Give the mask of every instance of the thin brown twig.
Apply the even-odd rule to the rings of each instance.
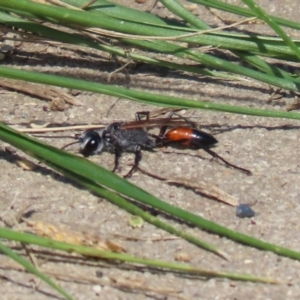
[[[106,123],[103,123],[95,125],[83,125],[71,126],[59,127],[39,128],[14,128],[17,130],[23,133],[37,133],[56,132],[68,131],[77,130],[83,130],[98,129],[109,124],[110,122]]]
[[[78,106],[82,105],[82,103],[73,97],[53,87],[43,86],[36,84],[25,82],[19,80],[9,79],[2,78],[0,82],[0,86],[7,88],[11,90],[16,90],[20,92],[24,93],[40,98],[51,101],[55,98],[59,98],[70,104]]]
[[[175,36],[169,37],[171,36],[159,36],[161,37],[153,36],[133,35],[113,32],[108,30],[91,27],[92,28],[84,28],[81,30],[88,32],[94,33],[115,38],[123,38],[138,39],[155,40],[174,41],[178,41],[183,38],[198,36],[209,33],[215,32],[226,29],[234,27],[253,20],[257,18],[256,17],[252,17],[237,22],[233,24],[229,25],[222,26],[217,28],[199,31],[191,33]]]

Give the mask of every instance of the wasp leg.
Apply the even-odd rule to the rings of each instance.
[[[137,121],[143,120],[142,119],[142,117],[145,117],[146,120],[148,120],[152,118],[155,118],[159,116],[164,115],[171,112],[172,113],[173,113],[179,117],[181,117],[181,115],[175,113],[181,110],[183,109],[181,108],[163,108],[161,109],[156,110],[149,112],[151,111],[145,111],[137,112],[135,115]]]
[[[242,168],[230,163],[213,151],[209,149],[205,148],[202,149],[211,155],[211,156],[215,158],[215,157],[219,159],[225,163],[227,165],[238,170],[239,170],[248,175],[252,175],[252,172],[249,170]]]
[[[150,112],[148,111],[140,111],[142,112],[137,112],[135,115],[135,117],[137,121],[141,121],[144,116],[146,120],[149,120],[150,118]]]
[[[142,155],[140,147],[139,146],[135,153],[135,159],[134,164],[130,171],[123,177],[126,178],[130,178],[134,172],[138,170],[139,162],[141,161],[142,157]]]
[[[189,125],[193,128],[197,128],[197,123],[196,123],[192,121],[188,118],[181,115],[175,111],[173,111],[169,113],[168,118],[170,118],[170,119],[174,116],[179,117],[177,118],[182,119],[189,124],[191,124]]]
[[[115,146],[115,162],[114,169],[111,171],[114,172],[114,174],[117,169],[119,165],[119,160],[121,156],[122,152],[122,149],[121,151],[120,147]]]

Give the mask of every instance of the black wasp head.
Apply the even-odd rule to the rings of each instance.
[[[94,130],[88,130],[83,133],[79,138],[80,146],[80,151],[84,156],[88,156],[100,153],[102,151],[103,147],[103,142],[98,132]]]

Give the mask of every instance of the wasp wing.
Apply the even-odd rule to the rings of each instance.
[[[180,118],[171,118],[173,119],[167,118],[156,118],[158,119],[140,120],[128,122],[123,123],[121,126],[122,129],[129,129],[146,128],[150,128],[166,126],[186,126],[190,127],[195,123],[186,121]]]

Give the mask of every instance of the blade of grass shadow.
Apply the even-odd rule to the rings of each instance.
[[[0,65],[0,77],[4,77],[38,83],[70,88],[79,90],[95,92],[117,97],[120,97],[149,104],[163,106],[180,107],[184,108],[205,109],[241,114],[278,118],[296,119],[300,120],[300,113],[259,109],[212,103],[198,100],[198,101],[181,98],[149,93],[108,85],[81,80],[72,78],[46,74],[35,72],[15,69]]]
[[[80,254],[91,257],[97,257],[101,259],[115,260],[130,263],[140,264],[145,266],[154,267],[187,273],[207,277],[217,277],[243,281],[248,281],[274,284],[279,282],[274,279],[270,278],[255,277],[250,275],[212,271],[198,268],[185,264],[168,262],[157,260],[138,258],[127,254],[110,252],[111,251],[104,251],[91,247],[65,243],[27,233],[18,232],[7,228],[0,228],[0,238],[16,241],[27,244],[32,244],[52,249],[64,251],[70,253],[74,252]]]
[[[18,132],[5,125],[0,123],[0,139],[22,150],[32,156],[47,164],[52,164],[60,167],[79,176],[84,177],[90,181],[99,184],[126,196],[163,212],[188,223],[211,232],[228,238],[233,240],[262,250],[266,250],[284,256],[298,260],[300,260],[300,253],[280,246],[265,242],[247,235],[236,232],[220,225],[177,207],[175,207],[161,200],[138,187],[108,171],[84,159],[42,143],[32,138]]]
[[[21,265],[29,272],[33,274],[42,280],[64,297],[69,300],[74,300],[74,298],[70,295],[63,289],[57,284],[53,281],[47,276],[43,273],[41,272],[35,267],[27,260],[24,258],[20,256],[2,243],[0,241],[0,252],[1,252],[15,261]],[[4,228],[0,228],[0,236],[3,229]]]

